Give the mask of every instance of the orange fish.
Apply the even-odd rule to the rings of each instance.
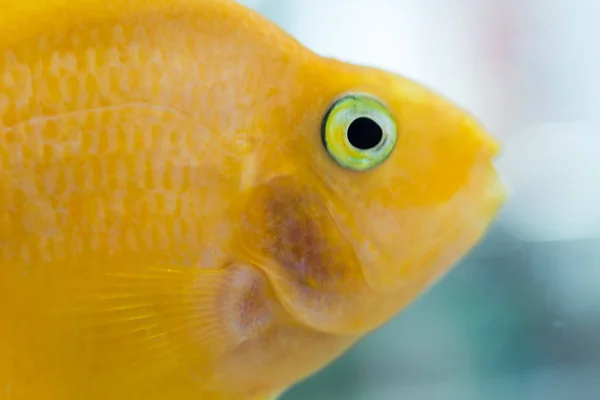
[[[466,112],[417,83],[372,67],[353,65],[314,54],[272,23],[235,2],[226,0],[0,0],[0,399],[29,400],[273,400],[291,386],[327,365],[362,337],[385,323],[451,268],[482,237],[504,201],[504,191],[492,163],[499,146]]]

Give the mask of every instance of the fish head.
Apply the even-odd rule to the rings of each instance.
[[[293,89],[293,100],[276,119],[268,151],[261,157],[262,183],[253,189],[242,219],[243,238],[252,249],[252,258],[268,275],[280,301],[294,317],[316,330],[341,335],[360,335],[378,327],[390,319],[447,272],[483,237],[505,200],[505,192],[492,162],[501,146],[473,116],[451,101],[418,83],[384,70],[326,59],[319,65],[314,62],[302,74],[302,84]]]

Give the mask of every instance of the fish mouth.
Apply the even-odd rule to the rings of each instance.
[[[488,160],[482,167],[478,168],[481,176],[476,176],[473,183],[472,196],[475,198],[480,197],[475,201],[480,203],[481,212],[484,217],[487,216],[490,220],[494,218],[507,199],[508,195],[506,187],[500,178],[499,173],[492,160]]]

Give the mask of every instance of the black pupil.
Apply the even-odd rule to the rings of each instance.
[[[359,117],[350,123],[347,130],[347,137],[351,145],[360,150],[368,150],[374,148],[381,142],[383,135],[383,131],[379,124],[367,117]]]

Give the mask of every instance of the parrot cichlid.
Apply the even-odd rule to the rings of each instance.
[[[347,63],[315,54],[265,18],[235,2],[225,0],[0,0],[0,400],[271,400],[330,363],[368,333],[382,326],[452,268],[485,234],[506,196],[492,162],[500,146],[469,113],[418,83],[384,70]]]

